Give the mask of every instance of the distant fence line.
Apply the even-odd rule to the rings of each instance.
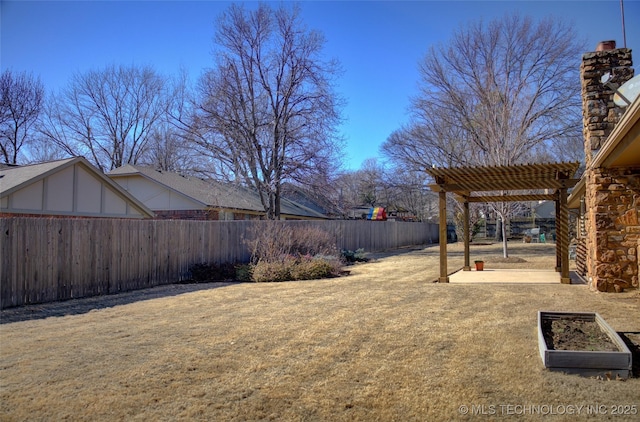
[[[185,280],[192,264],[203,263],[247,262],[250,258],[250,252],[244,240],[265,221],[199,221],[175,220],[82,219],[13,217],[0,219],[2,241],[0,245],[0,309],[27,304],[49,302],[145,288]],[[305,226],[318,227],[337,236],[339,248],[352,250],[362,248],[370,252],[438,242],[438,226],[432,223],[382,222],[355,220],[334,220],[329,221],[289,221],[281,223],[296,227]]]

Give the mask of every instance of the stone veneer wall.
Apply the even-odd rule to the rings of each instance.
[[[638,288],[638,247],[640,240],[640,168],[629,168],[625,169],[591,169],[588,174],[586,197],[587,204],[593,204],[587,208],[587,220],[589,224],[587,230],[587,268],[591,288],[598,291],[617,292],[630,288]]]
[[[590,168],[593,159],[607,139],[625,110],[613,104],[613,91],[601,82],[601,77],[608,72],[612,75],[611,82],[618,87],[633,76],[631,49],[614,49],[584,54],[581,69],[582,96],[583,106],[583,128],[586,169],[585,173],[586,181],[585,203],[586,209],[585,221],[586,235],[584,239],[585,252],[580,258],[586,262],[577,262],[577,266],[585,268],[591,289],[610,292],[621,291],[626,288],[638,287],[638,247],[640,236],[639,214],[640,204],[640,168],[611,169],[597,168]]]
[[[586,168],[589,168],[593,157],[604,143],[625,110],[616,106],[613,101],[614,92],[601,82],[601,77],[608,72],[612,75],[611,83],[618,86],[630,79],[633,75],[631,49],[615,49],[588,53],[583,55],[581,67],[581,81],[583,117],[583,131],[585,150],[585,160]]]

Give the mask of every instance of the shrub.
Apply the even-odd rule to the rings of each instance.
[[[292,279],[291,274],[291,267],[295,264],[289,260],[282,262],[276,262],[260,261],[253,267],[252,276],[252,280],[256,282],[277,282],[288,281]]]
[[[273,262],[281,262],[291,257],[298,257],[306,255],[314,256],[319,254],[328,255],[336,255],[338,250],[336,246],[337,242],[334,236],[320,229],[302,225],[293,225],[277,221],[266,221],[251,233],[251,240],[247,241],[252,254],[252,262],[256,263],[260,261]]]
[[[320,229],[302,224],[293,224],[276,221],[266,221],[251,232],[251,240],[247,241],[252,253],[252,274],[251,279],[256,282],[275,282],[293,280],[308,280],[335,276],[339,275],[342,264],[337,257],[337,242],[334,236]]]
[[[340,269],[339,265],[337,268],[332,262],[322,258],[318,259],[314,258],[309,260],[303,260],[295,264],[290,271],[291,275],[294,280],[309,280],[333,277],[338,276]]]
[[[191,275],[190,280],[197,283],[200,282],[225,281],[234,280],[236,276],[236,270],[233,264],[228,263],[217,265],[218,264],[201,263],[190,266],[189,271]]]
[[[342,265],[341,261],[335,257],[312,257],[309,255],[297,258],[289,256],[281,261],[275,262],[260,261],[252,267],[252,280],[256,282],[277,282],[293,280],[309,280],[333,277],[339,276]]]
[[[364,249],[360,248],[355,251],[347,250],[341,250],[341,254],[344,260],[349,263],[360,262],[367,262],[370,260],[366,257]]]
[[[235,277],[237,281],[247,282],[252,281],[253,273],[253,266],[250,264],[243,264],[241,265],[237,265],[236,268],[236,277]]]

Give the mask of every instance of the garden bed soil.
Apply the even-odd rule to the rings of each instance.
[[[611,341],[610,337],[605,333],[595,321],[562,319],[558,320],[542,320],[542,330],[548,349],[553,350],[594,351],[619,351],[617,345]]]

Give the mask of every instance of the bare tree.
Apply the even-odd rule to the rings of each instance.
[[[192,155],[182,139],[172,127],[168,125],[159,126],[150,134],[147,152],[140,161],[140,164],[148,165],[159,171],[166,171],[182,173],[188,172],[192,165],[190,159]]]
[[[68,88],[60,95],[53,97],[47,108],[47,115],[42,127],[42,133],[47,139],[69,154],[86,156],[104,172],[128,163],[135,164],[148,152],[150,135],[165,115],[166,109],[165,80],[149,67],[128,67],[111,65],[102,70],[93,70],[83,74],[75,74]]]
[[[574,30],[561,21],[548,18],[535,23],[531,18],[509,15],[486,24],[481,21],[456,31],[449,44],[431,48],[420,65],[420,93],[412,101],[413,119],[410,125],[389,138],[382,148],[386,154],[398,161],[425,167],[436,165],[510,165],[538,161],[540,151],[553,152],[558,150],[557,145],[579,145],[581,121],[578,75],[580,54],[584,49],[583,44],[578,41]],[[513,208],[511,204],[497,204],[494,208],[506,223]]]
[[[390,168],[385,171],[385,182],[388,201],[390,207],[402,208],[412,213],[420,221],[426,221],[434,217],[437,219],[438,205],[437,195],[430,191],[427,186],[427,179],[428,175],[423,171],[417,171],[409,169],[405,166],[400,167]]]
[[[486,24],[479,22],[457,31],[448,46],[432,47],[420,65],[420,94],[412,100],[413,121],[410,126],[391,136],[383,146],[385,153],[402,161],[414,160],[422,166],[475,164],[498,165],[516,164],[531,161],[535,158],[532,154],[537,147],[569,142],[567,138],[580,138],[580,87],[577,82],[580,53],[584,47],[577,40],[573,29],[558,21],[548,18],[535,24],[531,19],[512,15]]]
[[[280,191],[283,181],[290,179],[299,182],[307,181],[319,170],[326,173],[336,165],[339,148],[335,131],[340,119],[339,112],[340,101],[333,90],[332,79],[339,69],[334,61],[324,61],[321,56],[324,40],[319,33],[307,30],[300,21],[298,8],[289,10],[282,6],[275,10],[261,3],[254,11],[246,11],[242,6],[232,5],[220,18],[217,35],[216,67],[208,71],[200,80],[197,109],[193,119],[189,124],[192,139],[202,147],[211,152],[212,159],[217,160],[219,171],[257,189],[268,218],[277,219],[280,214]]]
[[[0,149],[4,163],[11,164],[18,164],[20,150],[33,140],[36,131],[34,130],[43,106],[44,96],[44,87],[40,80],[25,72],[15,74],[10,70],[4,70],[0,79]]]

